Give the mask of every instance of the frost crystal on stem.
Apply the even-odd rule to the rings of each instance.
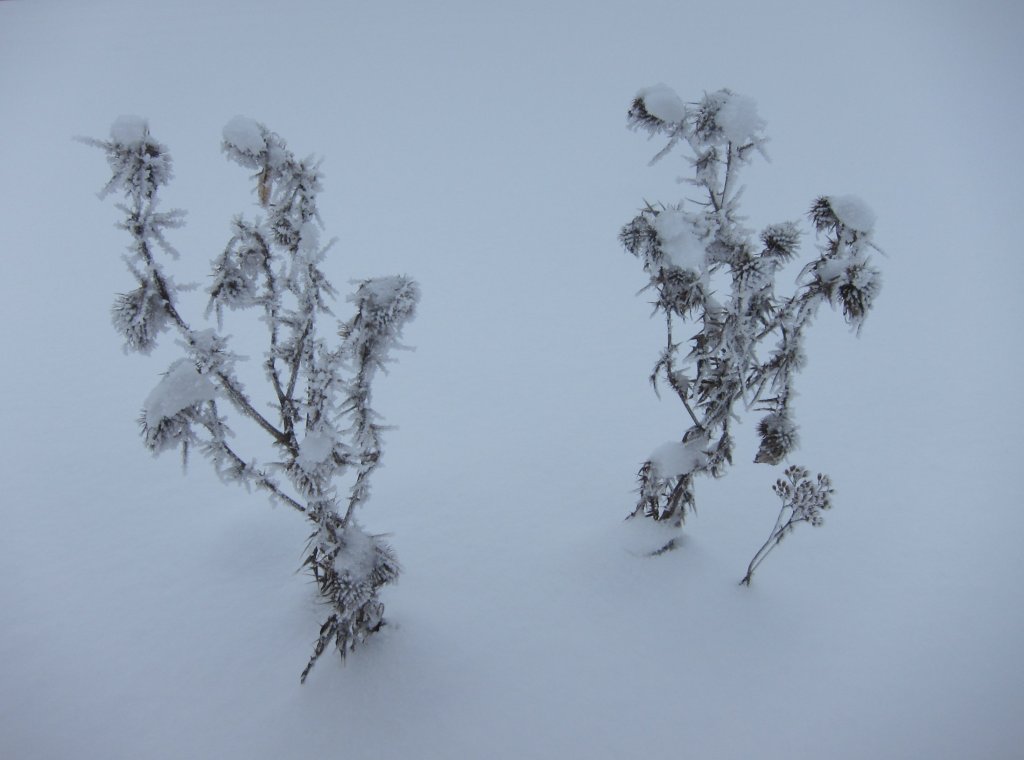
[[[685,150],[693,175],[685,180],[698,191],[698,199],[672,205],[648,203],[621,231],[619,238],[625,250],[639,259],[650,281],[645,289],[654,292],[654,310],[665,318],[666,340],[649,378],[656,391],[667,385],[684,406],[686,426],[679,440],[659,447],[638,471],[639,499],[631,515],[681,525],[696,505],[694,482],[698,475],[722,476],[732,462],[734,447],[732,429],[743,409],[762,414],[757,428],[761,443],[753,461],[773,465],[784,462],[799,443],[793,408],[795,374],[805,365],[804,336],[823,302],[840,309],[849,325],[859,331],[879,292],[882,277],[872,264],[874,213],[854,196],[822,196],[813,203],[809,216],[821,240],[816,257],[803,267],[792,296],[776,293],[777,275],[799,254],[800,226],[793,220],[769,225],[758,235],[743,226],[738,203],[743,189],[738,175],[757,153],[763,155],[767,138],[754,101],[725,89],[706,94],[698,103],[684,103],[668,86],[661,84],[640,90],[627,113],[630,128],[668,141],[650,162],[656,163],[679,147]]]
[[[320,267],[331,244],[321,246],[317,194],[322,186],[318,163],[296,159],[280,137],[255,120],[237,116],[224,128],[222,148],[228,158],[252,171],[263,216],[250,220],[236,216],[226,248],[214,261],[206,317],[214,316],[218,329],[194,329],[179,310],[179,288],[165,272],[161,253],[177,258],[163,232],[183,224],[183,211],[158,212],[158,190],[173,177],[167,148],[153,139],[144,119],[123,116],[114,122],[109,140],[82,140],[104,151],[113,174],[100,195],[122,194],[122,223],[132,240],[126,260],[137,287],[115,299],[111,317],[127,351],[149,353],[164,330],[177,331],[185,356],[175,361],[147,398],[140,419],[144,443],[154,454],[179,447],[185,461],[191,448],[208,458],[222,480],[265,490],[272,499],[305,515],[312,525],[304,565],[309,568],[328,611],[301,681],[332,641],[342,658],[384,624],[380,589],[398,578],[399,566],[392,550],[381,537],[364,532],[355,519],[356,510],[369,498],[369,480],[382,458],[381,426],[370,404],[373,378],[399,344],[404,326],[414,317],[420,289],[404,275],[363,281],[350,299],[356,306],[356,316],[336,326],[334,346],[322,334],[321,322],[330,316],[335,290]],[[267,382],[267,399],[254,399],[235,374],[236,356],[221,333],[225,311],[253,310],[264,326],[267,338],[262,365]],[[262,466],[233,448],[233,426],[249,422],[268,434],[277,459]],[[344,493],[337,483],[345,477],[353,481]]]

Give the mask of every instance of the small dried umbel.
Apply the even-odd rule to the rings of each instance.
[[[768,538],[749,563],[746,574],[740,584],[750,586],[754,572],[772,550],[799,524],[805,522],[815,527],[821,526],[824,522],[822,512],[831,508],[831,496],[835,492],[827,475],[818,474],[815,480],[811,480],[807,469],[797,466],[790,466],[785,472],[785,477],[779,479],[772,488],[782,503],[776,522]]]

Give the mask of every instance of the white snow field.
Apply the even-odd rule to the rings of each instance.
[[[1024,500],[1021,490],[1023,259],[1020,242],[1024,10],[1006,2],[490,2],[3,0],[0,4],[0,356],[0,484],[0,756],[14,760],[328,757],[375,760],[575,758],[1017,758],[1024,752]],[[176,161],[162,207],[187,209],[187,226],[168,235],[182,257],[166,266],[180,282],[207,283],[209,261],[223,250],[233,213],[256,213],[252,182],[219,153],[225,124],[243,141],[251,118],[280,133],[298,156],[324,156],[323,239],[339,238],[323,268],[344,294],[349,280],[403,272],[418,279],[424,297],[401,354],[374,397],[392,429],[361,524],[389,535],[405,573],[383,596],[390,625],[342,664],[330,650],[299,686],[322,617],[313,586],[299,568],[307,530],[301,516],[219,481],[198,456],[185,477],[173,452],[154,460],[139,442],[137,419],[177,351],[171,336],[149,357],[123,355],[108,313],[115,294],[131,287],[116,209],[95,197],[108,177],[102,153],[72,138],[104,138],[122,115],[142,116]],[[823,528],[800,527],[761,566],[750,589],[737,584],[775,519],[777,467],[754,465],[756,416],[743,418],[735,468],[721,481],[697,480],[698,507],[677,550],[646,558],[659,539],[651,525],[627,523],[639,464],[688,424],[677,402],[656,399],[646,380],[662,343],[639,263],[620,248],[616,234],[644,203],[687,198],[679,157],[646,166],[660,145],[624,127],[634,94],[661,82],[688,102],[723,86],[742,94],[735,129],[763,118],[771,164],[758,157],[744,175],[750,227],[800,218],[813,244],[805,214],[818,194],[859,197],[873,210],[885,286],[859,339],[826,309],[812,330],[795,410],[803,445],[792,461],[831,475],[838,491]],[[225,327],[259,363],[259,326],[228,313]],[[210,392],[184,376],[172,396],[199,398]],[[259,440],[260,431],[240,428],[239,448]],[[198,323],[202,290],[187,301]]]

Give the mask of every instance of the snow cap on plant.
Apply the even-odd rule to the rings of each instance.
[[[158,187],[167,183],[173,178],[172,161],[164,146],[152,138],[146,120],[138,116],[122,115],[115,120],[110,129],[110,141],[104,141],[88,138],[80,138],[81,142],[103,149],[111,169],[111,178],[100,192],[100,198],[119,191],[136,206],[153,198]]]
[[[687,110],[683,102],[672,88],[662,83],[643,88],[636,95],[629,111],[630,118],[635,124],[659,128],[668,124],[683,122],[687,116]]]

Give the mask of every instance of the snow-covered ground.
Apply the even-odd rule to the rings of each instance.
[[[1019,241],[1024,12],[1011,3],[651,3],[177,2],[0,1],[0,303],[3,307],[0,544],[0,756],[12,758],[783,758],[1014,758],[1024,745],[1024,559],[1024,502],[1019,491],[1024,260]],[[138,442],[136,418],[174,353],[125,357],[108,320],[113,293],[129,286],[114,209],[94,197],[107,177],[102,155],[71,138],[106,135],[117,116],[141,114],[174,155],[176,178],[163,200],[189,210],[188,227],[175,233],[179,279],[201,281],[227,238],[230,215],[253,209],[247,176],[219,154],[220,131],[236,114],[258,119],[283,135],[297,154],[325,156],[324,234],[340,238],[326,269],[335,282],[402,271],[419,279],[424,301],[404,340],[416,346],[385,378],[374,404],[394,424],[363,522],[390,534],[405,574],[385,595],[390,626],[342,666],[332,652],[298,685],[322,615],[299,564],[307,527],[292,513],[218,482],[199,459],[185,478],[171,455],[154,461]],[[885,287],[859,341],[829,312],[814,327],[796,409],[803,445],[794,461],[831,474],[838,492],[823,529],[800,528],[763,565],[749,590],[736,584],[775,520],[774,468],[754,464],[753,420],[746,420],[737,465],[725,481],[698,481],[699,509],[679,550],[648,559],[649,526],[624,523],[639,462],[686,424],[675,404],[656,400],[647,383],[662,329],[637,291],[647,279],[615,238],[644,200],[678,200],[675,158],[647,168],[657,145],[624,128],[630,98],[663,81],[689,100],[725,85],[757,101],[774,163],[757,162],[745,175],[751,226],[800,217],[818,193],[856,194],[874,209]],[[227,324],[244,342],[244,323]]]

